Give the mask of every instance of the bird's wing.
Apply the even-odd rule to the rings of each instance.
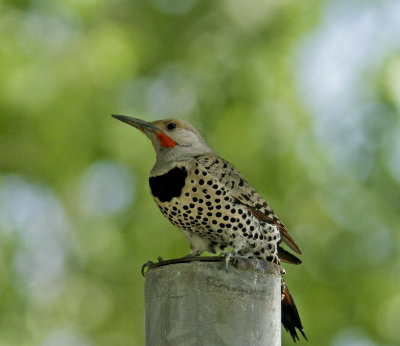
[[[220,181],[224,185],[225,189],[229,191],[229,195],[235,198],[237,202],[245,206],[260,220],[270,224],[276,225],[280,232],[281,238],[288,246],[291,249],[298,254],[302,254],[302,253],[298,246],[288,232],[284,225],[275,214],[273,210],[259,193],[252,187],[238,170],[230,163],[214,154],[208,154],[204,155],[196,156],[196,163],[208,172],[212,176]],[[285,251],[282,257],[290,257],[285,255],[288,254],[292,256],[292,260],[287,259],[289,263],[301,263],[301,261],[296,257]]]

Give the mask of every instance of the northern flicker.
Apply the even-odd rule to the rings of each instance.
[[[197,256],[205,252],[215,253],[231,249],[230,257],[241,256],[266,260],[277,264],[281,261],[300,265],[301,261],[296,256],[285,250],[280,245],[282,241],[297,254],[301,254],[299,247],[289,234],[286,228],[260,194],[253,188],[236,168],[213,152],[196,129],[185,121],[174,119],[167,119],[149,122],[135,118],[114,114],[113,117],[138,129],[150,139],[156,152],[156,162],[150,173],[149,184],[153,199],[165,217],[183,233],[189,244],[191,251],[188,256]],[[307,340],[295,303],[282,278],[282,324],[295,341],[299,339],[296,327]]]

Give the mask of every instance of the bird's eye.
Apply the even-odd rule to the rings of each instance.
[[[172,130],[176,128],[176,123],[172,122],[168,124],[167,127],[168,130]]]

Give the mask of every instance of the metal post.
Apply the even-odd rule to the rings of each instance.
[[[210,346],[218,345],[241,346],[245,345],[258,346],[281,345],[281,318],[280,314],[281,294],[281,283],[279,267],[274,264],[263,261],[250,259],[240,259],[234,267],[231,263],[227,272],[224,262],[192,261],[188,263],[180,263],[164,265],[161,263],[148,270],[145,277],[145,346],[162,346],[166,345],[177,346],[183,345]]]

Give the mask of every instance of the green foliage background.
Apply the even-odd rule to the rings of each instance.
[[[112,112],[151,120],[168,117],[184,118],[196,126],[215,150],[241,170],[250,182],[263,194],[286,225],[304,253],[301,267],[286,266],[288,284],[295,298],[311,345],[400,345],[400,268],[399,247],[400,175],[400,88],[400,48],[396,1],[367,2],[363,1],[189,0],[65,0],[3,0],[0,6],[0,345],[143,345],[143,279],[140,274],[141,265],[160,256],[166,259],[187,255],[188,247],[180,233],[165,220],[150,198],[147,177],[154,161],[153,147],[141,133],[109,117]],[[283,332],[283,345],[291,345],[291,339]]]

